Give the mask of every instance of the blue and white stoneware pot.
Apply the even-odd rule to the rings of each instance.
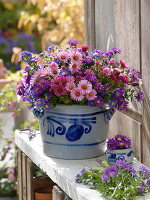
[[[127,164],[131,164],[133,160],[134,153],[132,149],[133,148],[128,148],[130,149],[124,149],[108,150],[107,148],[106,153],[106,161],[111,165],[113,165],[117,160],[121,160],[126,162]]]
[[[61,106],[57,106],[53,108],[48,111],[44,110],[42,112],[36,109],[33,110],[34,115],[40,119],[40,130],[42,138],[43,144],[43,150],[46,155],[52,157],[66,159],[85,159],[90,158],[97,157],[105,153],[105,142],[107,138],[108,132],[108,123],[114,113],[114,110],[101,110],[97,107],[93,107],[76,105],[67,106],[66,104]]]

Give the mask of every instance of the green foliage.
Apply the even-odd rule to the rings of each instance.
[[[150,171],[148,170],[147,169],[147,174],[142,172],[142,170],[136,171],[135,172],[131,166],[127,167],[126,167],[122,165],[123,167],[119,167],[121,166],[121,164],[116,165],[114,170],[112,166],[111,168],[106,162],[102,162],[102,167],[97,168],[88,170],[88,171],[84,169],[76,176],[76,182],[79,183],[83,182],[81,183],[92,185],[91,189],[95,189],[95,190],[99,191],[102,196],[109,200],[133,200],[137,197],[142,195],[146,192],[150,192],[150,184],[146,181],[149,179]],[[109,177],[107,177],[110,172],[111,176],[108,178],[110,179],[104,179]],[[115,168],[118,169],[116,170],[117,172],[113,174]]]

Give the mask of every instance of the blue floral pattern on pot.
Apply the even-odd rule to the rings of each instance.
[[[133,148],[131,148],[127,149],[109,150],[106,151],[106,160],[107,160],[109,164],[113,165],[117,160],[121,160],[126,162],[127,164],[131,164],[133,160],[133,157],[134,153],[132,149]]]
[[[58,158],[75,159],[80,159],[96,157],[104,154],[105,150],[105,142],[107,138],[108,128],[108,121],[113,114],[113,112],[109,113],[108,109],[106,115],[106,110],[102,110],[97,107],[81,106],[76,105],[68,106],[61,106],[57,106],[51,110],[42,112],[33,110],[35,115],[39,118],[40,122],[40,131],[42,135],[43,147],[44,153],[49,156]],[[109,119],[106,120],[107,115]]]

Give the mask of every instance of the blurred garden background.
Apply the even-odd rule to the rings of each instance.
[[[19,100],[16,95],[16,89],[18,81],[20,78],[24,67],[24,63],[20,63],[19,60],[20,52],[26,50],[38,54],[45,50],[51,45],[57,45],[64,47],[69,39],[77,39],[80,45],[84,44],[84,17],[83,0],[6,0],[0,0],[0,198],[6,196],[17,200],[17,174],[15,164],[14,130],[22,128],[33,128],[38,129],[37,121],[26,109],[24,105]]]

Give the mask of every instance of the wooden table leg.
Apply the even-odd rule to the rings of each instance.
[[[33,200],[33,192],[32,175],[32,171],[33,163],[19,148],[17,151],[17,157],[18,173],[18,192],[19,200]]]
[[[18,149],[17,152],[17,161],[18,175],[18,192],[19,200],[23,200],[23,194],[22,179],[22,153],[20,149]]]

